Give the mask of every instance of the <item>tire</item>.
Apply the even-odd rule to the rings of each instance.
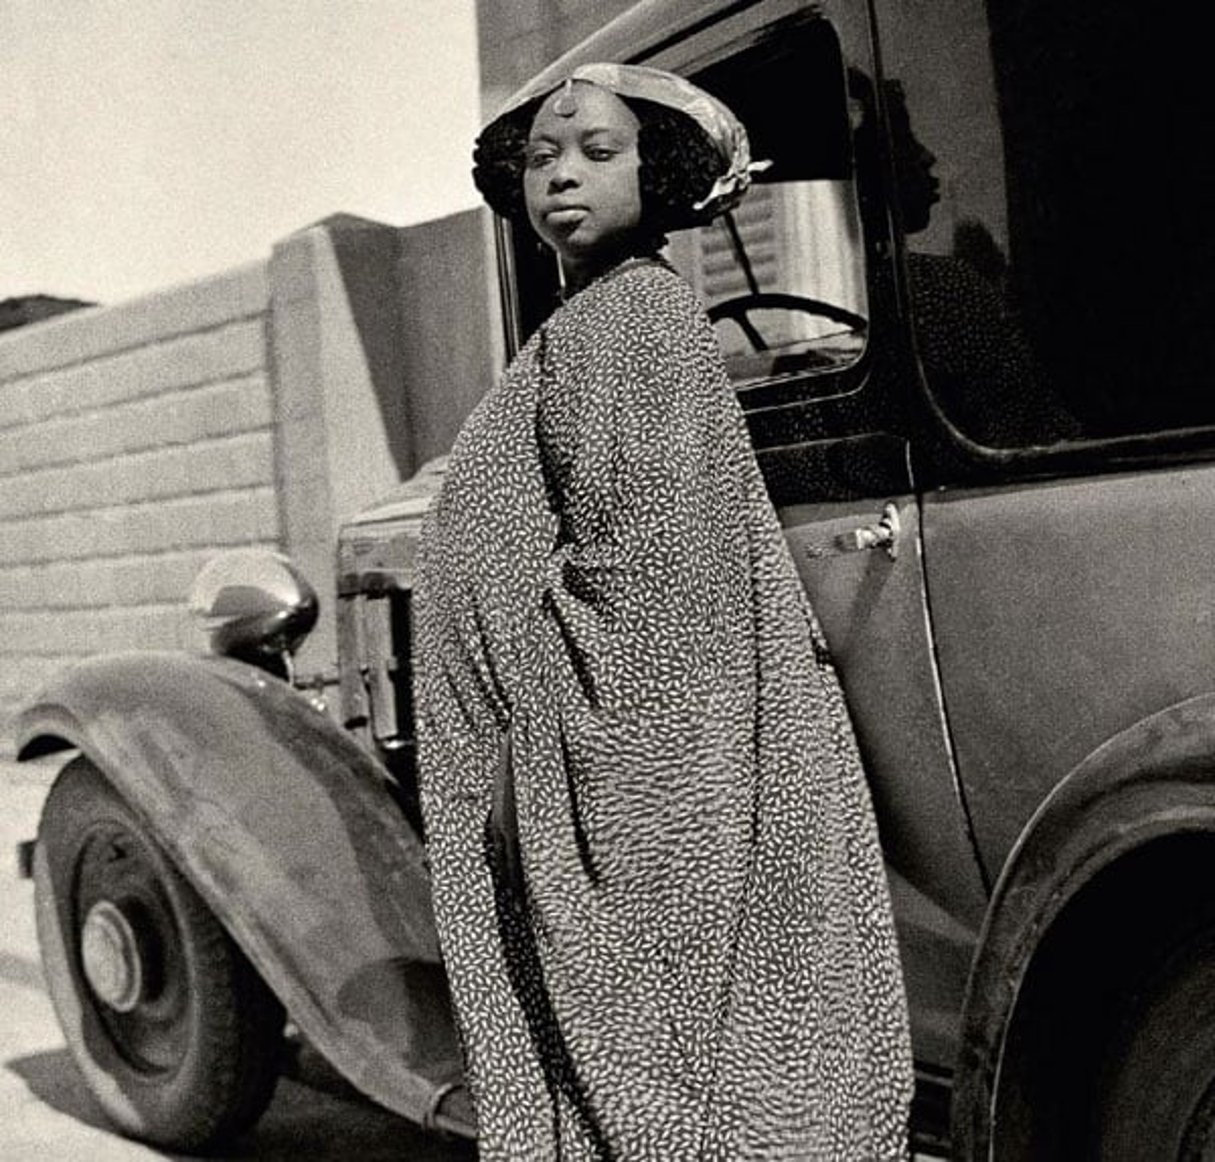
[[[1191,1162],[1215,1158],[1215,931],[1207,930],[1177,946],[1154,974],[1145,979],[1119,1025],[1099,1081],[1095,1115],[1096,1156],[1107,1162],[1140,1162],[1147,1158]]]
[[[1123,857],[1069,904],[1042,938],[1020,988],[1013,1020],[1000,1062],[991,1136],[984,1155],[998,1162],[1207,1162],[1215,1161],[1215,899],[1208,888],[1215,857],[1214,837],[1198,833],[1159,840]]]
[[[69,1048],[88,1085],[111,1120],[127,1135],[176,1151],[206,1152],[254,1125],[273,1095],[282,1055],[284,1010],[212,913],[106,779],[88,759],[79,756],[62,770],[44,805],[35,854],[35,900],[38,936],[48,989]]]

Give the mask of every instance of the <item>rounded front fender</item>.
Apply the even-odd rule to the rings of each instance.
[[[19,758],[73,746],[87,754],[132,806],[218,916],[317,1049],[358,1088],[385,1107],[426,1123],[463,1069],[439,952],[423,848],[388,792],[389,774],[322,711],[286,684],[238,661],[167,653],[134,653],[97,657],[69,670],[22,712],[17,723]]]
[[[1078,892],[1122,856],[1158,838],[1188,832],[1215,832],[1215,695],[1202,695],[1160,711],[1109,739],[1068,774],[1040,806],[1012,850],[994,890],[967,987],[953,1098],[953,1148],[958,1157],[979,1159],[989,1157],[1000,1066],[1019,991],[1043,936]]]

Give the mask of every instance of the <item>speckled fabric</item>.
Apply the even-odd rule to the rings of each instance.
[[[664,263],[641,259],[623,264],[573,297],[535,334],[461,431],[425,537],[417,583],[417,690],[423,800],[440,932],[464,1041],[484,1159],[839,1159],[903,1158],[911,1074],[905,1007],[887,891],[869,800],[840,692],[759,475],[712,330],[689,287]],[[507,738],[522,885],[507,870],[494,789]]]

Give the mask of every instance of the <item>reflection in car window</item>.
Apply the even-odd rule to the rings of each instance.
[[[1179,55],[1206,42],[1195,12],[1172,8],[1168,17],[1131,2],[1084,7],[1017,0],[986,6],[951,0],[923,6],[883,0],[881,11],[890,148],[901,183],[908,277],[917,341],[929,388],[953,423],[979,443],[1021,446],[1215,424],[1215,333],[1207,318],[1215,274],[1209,243],[1215,172],[1205,70],[1181,68]],[[935,67],[939,44],[953,44],[948,70]]]
[[[987,446],[1014,447],[1049,444],[1078,435],[1078,423],[1048,387],[1036,363],[1008,293],[1006,258],[988,226],[979,218],[956,218],[949,243],[938,251],[925,248],[934,237],[941,194],[936,155],[913,130],[901,81],[888,79],[884,84],[888,139],[898,197],[899,216],[907,242],[905,264],[918,356],[931,390],[948,420],[970,440]],[[856,148],[859,167],[878,166],[879,142],[874,85],[868,76],[856,69],[849,71],[849,86],[859,115]]]

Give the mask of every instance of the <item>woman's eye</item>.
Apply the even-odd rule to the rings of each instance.
[[[530,169],[540,168],[552,161],[555,156],[555,151],[546,148],[534,149],[529,148],[524,151],[524,158],[525,166]]]
[[[607,161],[614,157],[616,153],[614,149],[604,146],[589,146],[586,151],[588,157],[594,161]]]

